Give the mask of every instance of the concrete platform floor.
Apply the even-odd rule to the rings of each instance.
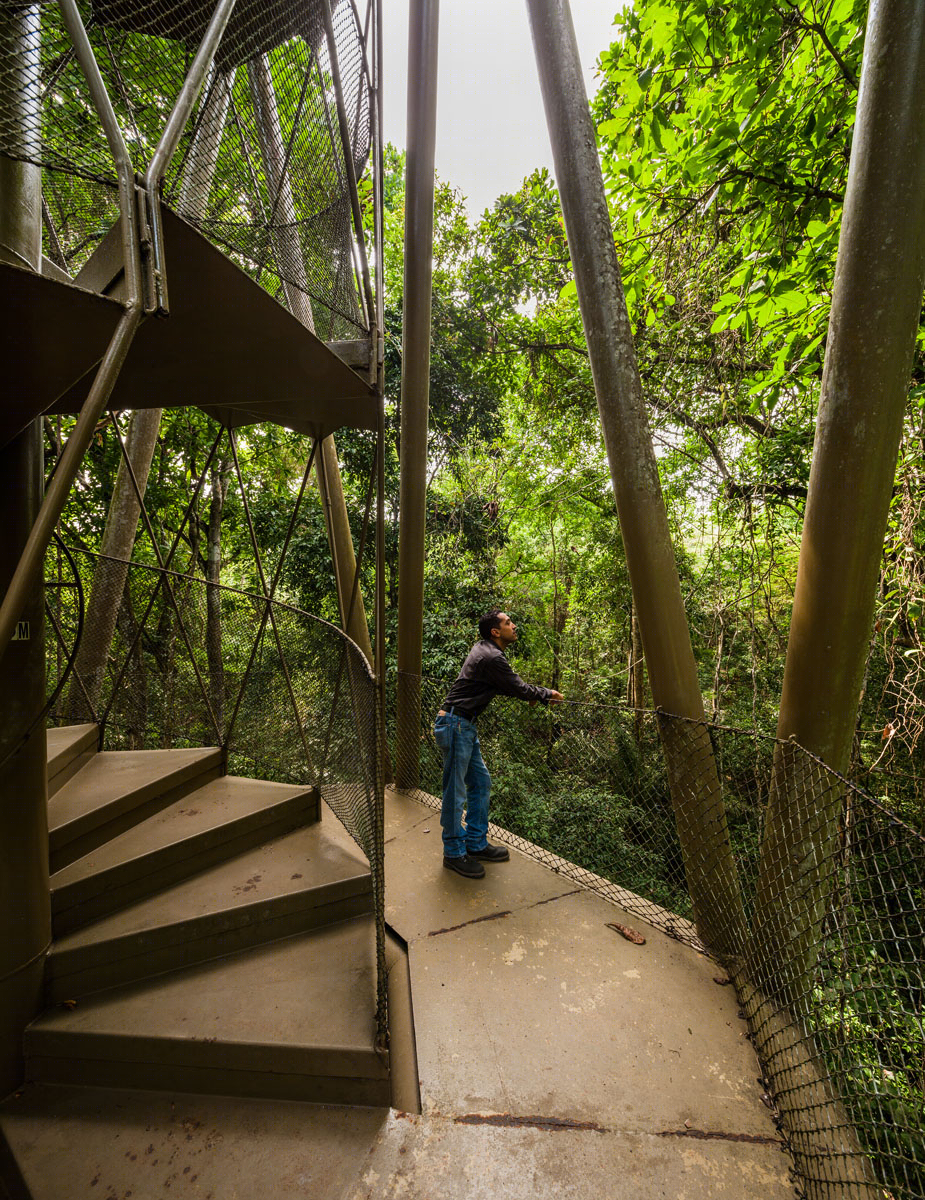
[[[387,921],[408,944],[423,1113],[70,1088],[30,1088],[4,1106],[4,1124],[37,1200],[196,1197],[212,1200],[304,1197],[319,1200],[536,1200],[547,1197],[604,1200],[792,1199],[791,1164],[761,1097],[758,1068],[730,987],[717,986],[715,964],[514,851],[509,863],[487,866],[485,880],[472,882],[443,870],[438,814],[405,795],[387,795]],[[632,945],[606,926],[611,920],[632,926],[646,936],[645,946]]]

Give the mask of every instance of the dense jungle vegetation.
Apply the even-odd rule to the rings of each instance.
[[[867,9],[863,0],[800,4],[792,0],[755,0],[726,7],[696,0],[681,5],[641,0],[615,17],[612,45],[601,49],[594,113],[617,246],[708,715],[725,724],[773,733],[782,678]],[[474,635],[475,618],[492,604],[509,609],[522,629],[517,666],[526,677],[557,687],[579,704],[647,703],[632,604],[556,188],[547,171],[539,170],[473,220],[451,180],[437,182],[424,673],[435,680],[453,676]],[[922,625],[925,585],[921,507],[925,472],[925,365],[920,335],[889,524],[855,754],[857,765],[916,775],[925,728]],[[388,148],[386,181],[387,593],[391,658],[396,607],[404,156]],[[241,439],[257,536],[271,558],[278,552],[305,446],[297,436],[258,426]],[[166,531],[180,520],[176,479],[195,477],[212,437],[205,416],[189,411],[165,413],[149,485],[148,505]],[[222,582],[246,584],[253,579],[247,530],[228,458],[218,459],[188,540],[191,560],[205,570],[210,511],[221,510]],[[288,598],[310,611],[334,619],[336,601],[320,505],[313,503],[295,533],[282,580]],[[98,544],[118,457],[114,438],[102,430],[68,523],[83,544]],[[337,440],[352,521],[359,532],[372,447],[367,437],[343,431]],[[895,798],[917,825],[923,815],[913,788],[903,786]]]

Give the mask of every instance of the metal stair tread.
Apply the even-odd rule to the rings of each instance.
[[[247,817],[272,810],[284,801],[311,792],[310,788],[249,779],[233,776],[225,776],[208,782],[189,792],[182,798],[108,841],[85,856],[65,866],[51,876],[51,886],[54,891],[131,861],[192,840],[212,830],[231,826]]]
[[[374,1012],[376,988],[375,920],[370,914],[137,984],[94,995],[73,1007],[61,1006],[47,1010],[30,1025],[25,1036],[27,1058],[129,1062],[289,1073],[322,1072],[337,1064],[339,1074],[384,1078],[388,1071],[376,1053]]]
[[[344,884],[347,889],[359,891],[368,886],[369,866],[361,852],[337,820],[327,811],[321,821],[284,835],[210,868],[56,939],[51,952],[52,959],[103,942],[149,933],[153,930],[245,906],[269,902],[278,897]]]
[[[59,840],[67,841],[66,834],[71,827],[91,827],[105,822],[108,810],[120,806],[120,802],[135,796],[152,797],[177,785],[220,759],[221,752],[217,748],[111,751],[98,753],[48,801],[49,832],[53,844]],[[94,823],[94,813],[100,818]]]
[[[98,734],[98,727],[91,723],[54,727],[46,729],[47,751],[47,773],[49,778],[53,778],[73,757],[84,749],[95,746]]]

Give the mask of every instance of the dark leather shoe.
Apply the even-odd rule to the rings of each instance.
[[[459,857],[444,857],[443,862],[444,868],[451,870],[467,878],[482,878],[485,874],[485,868],[471,856],[469,854]]]
[[[499,845],[488,843],[482,850],[468,850],[468,857],[490,862],[501,862],[509,860],[509,852],[506,847]]]

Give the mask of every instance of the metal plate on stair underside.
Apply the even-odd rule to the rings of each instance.
[[[0,319],[4,333],[4,386],[0,409],[0,446],[8,442],[78,378],[94,367],[105,351],[124,310],[116,301],[13,265],[0,263]]]
[[[344,426],[375,429],[377,404],[374,390],[319,339],[188,223],[163,207],[163,227],[170,316],[147,319],[139,329],[108,405],[114,409],[200,407],[231,427],[269,421],[314,436],[325,436]],[[50,406],[52,411],[77,412],[90,383],[85,378]]]
[[[320,0],[290,0],[285,4],[269,3],[265,0],[237,0],[215,58],[221,71],[233,70],[239,64],[271,49],[296,36],[302,36],[315,51],[324,35],[323,10]],[[94,0],[92,11],[96,23],[129,32],[138,33],[184,42],[189,53],[194,53],[204,35],[215,8],[214,0],[163,0],[155,5],[143,0]]]

